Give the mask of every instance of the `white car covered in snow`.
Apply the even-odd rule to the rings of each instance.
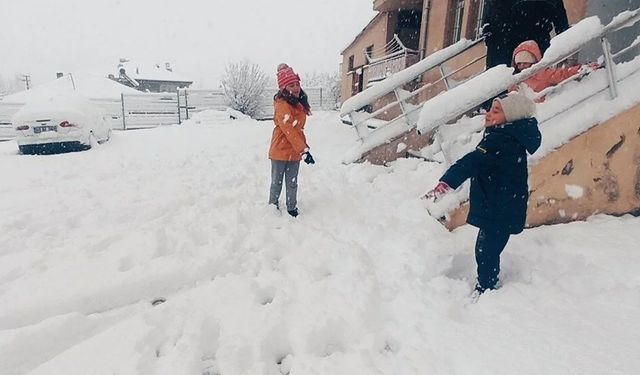
[[[21,153],[29,154],[38,153],[51,153],[84,150],[91,148],[94,144],[108,141],[111,135],[110,123],[105,114],[104,110],[88,99],[79,95],[66,94],[53,97],[43,98],[26,103],[11,119],[15,130],[15,139]]]

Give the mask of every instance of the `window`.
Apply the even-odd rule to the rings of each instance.
[[[354,67],[354,55],[351,55],[348,60],[348,71],[353,71]]]
[[[454,4],[453,23],[452,37],[451,42],[452,44],[460,40],[462,35],[462,26],[463,22],[465,1],[463,0],[453,0]]]
[[[371,46],[366,47],[366,52],[365,50],[366,55],[368,58],[369,59],[373,58],[373,51],[374,45],[369,45]]]
[[[470,40],[476,39],[481,36],[482,16],[484,9],[485,4],[485,0],[473,0],[469,8],[469,15],[468,15],[465,33],[465,37]]]

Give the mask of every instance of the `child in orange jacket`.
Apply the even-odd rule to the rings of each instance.
[[[273,119],[275,126],[273,130],[269,152],[269,156],[272,165],[269,204],[273,204],[279,210],[279,198],[282,188],[283,178],[286,182],[286,207],[289,214],[294,217],[298,217],[297,198],[298,174],[300,161],[304,159],[307,164],[311,164],[315,162],[309,151],[304,131],[307,115],[311,114],[307,96],[301,88],[299,76],[287,64],[279,64],[277,74],[277,79],[279,90],[274,99],[274,115]]]

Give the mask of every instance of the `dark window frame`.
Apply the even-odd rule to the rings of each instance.
[[[373,57],[374,44],[371,45],[366,47],[365,52],[366,56],[370,59],[374,58]]]

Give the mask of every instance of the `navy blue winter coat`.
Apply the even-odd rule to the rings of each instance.
[[[445,182],[452,188],[456,189],[467,179],[471,178],[470,199],[470,208],[467,223],[482,229],[500,228],[514,234],[519,233],[523,230],[526,218],[528,195],[528,180],[527,153],[532,154],[538,149],[541,143],[541,137],[535,117],[515,121],[496,128],[487,128],[482,140],[474,150],[463,157],[448,169],[440,180]]]

